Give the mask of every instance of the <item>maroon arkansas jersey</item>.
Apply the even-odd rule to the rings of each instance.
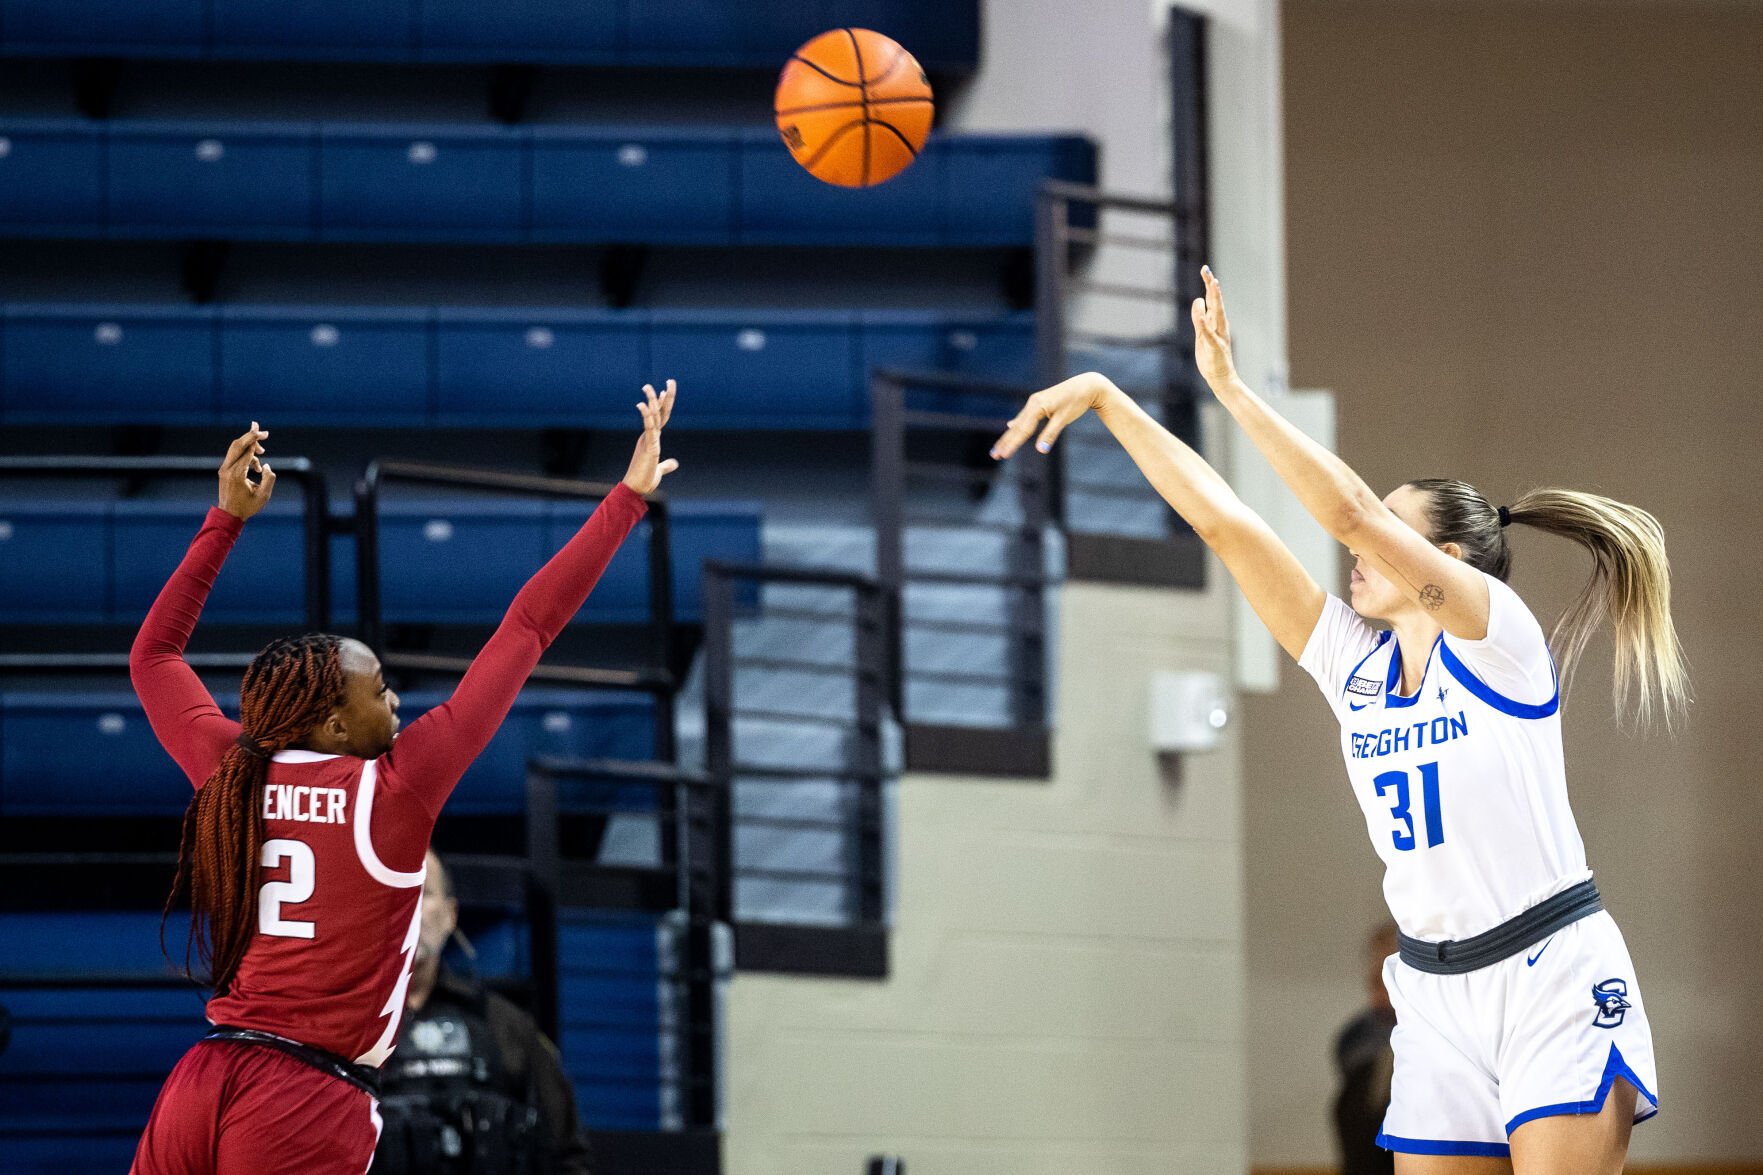
[[[292,749],[274,756],[264,796],[265,828],[257,930],[230,988],[209,1001],[206,1012],[213,1023],[269,1031],[377,1068],[390,1053],[402,1011],[417,940],[425,854],[433,819],[391,768],[392,755],[373,761]]]
[[[266,1031],[377,1068],[393,1050],[417,942],[426,850],[440,808],[464,772],[493,736],[546,647],[581,606],[623,539],[646,511],[641,499],[621,484],[574,536],[517,594],[501,624],[448,699],[398,735],[391,751],[374,761],[302,750],[282,750],[270,764],[263,799],[265,830],[258,895],[258,926],[231,986],[208,1001],[208,1017],[214,1023]],[[240,734],[240,726],[222,713],[182,655],[221,565],[244,523],[214,508],[151,610],[131,651],[131,678],[157,737],[198,789]]]

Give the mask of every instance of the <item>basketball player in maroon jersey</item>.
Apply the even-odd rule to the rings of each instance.
[[[220,469],[219,499],[146,619],[131,651],[131,678],[157,737],[198,789],[186,815],[173,901],[187,893],[194,913],[190,936],[214,991],[206,1012],[215,1029],[183,1055],[162,1089],[133,1161],[136,1175],[360,1175],[368,1169],[380,1129],[373,1079],[395,1041],[418,937],[425,854],[437,815],[457,781],[494,734],[544,650],[578,610],[674,461],[660,459],[660,439],[676,398],[671,380],[661,395],[645,386],[642,435],[625,477],[570,541],[524,586],[450,698],[398,736],[398,703],[373,652],[359,642],[321,633],[275,640],[258,654],[242,679],[240,725],[225,717],[182,655],[209,591],[244,523],[267,503],[275,484],[257,425],[233,442]]]

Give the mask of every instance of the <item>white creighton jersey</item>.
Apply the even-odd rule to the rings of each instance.
[[[1387,867],[1384,888],[1389,909],[1406,935],[1430,941],[1462,939],[1483,932],[1591,875],[1568,801],[1554,664],[1538,621],[1507,584],[1486,576],[1491,601],[1487,635],[1476,642],[1444,635],[1434,644],[1420,685],[1409,697],[1396,693],[1401,673],[1400,645],[1390,632],[1374,630],[1340,599],[1330,596],[1299,662],[1326,694],[1342,726],[1342,747],[1353,789],[1362,808],[1374,846]]]

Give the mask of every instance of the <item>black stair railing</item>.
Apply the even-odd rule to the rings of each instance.
[[[887,970],[884,839],[885,721],[889,685],[888,618],[883,589],[867,577],[833,571],[710,563],[705,568],[706,767],[727,806],[725,863],[735,932],[736,964],[740,969],[875,977]]]
[[[1058,465],[1029,450],[1006,464],[992,461],[988,450],[1033,389],[944,374],[883,371],[872,373],[872,492],[878,578],[890,608],[893,703],[904,727],[906,769],[967,774],[1045,777],[1050,769],[1047,626],[1048,536],[1053,518]]]

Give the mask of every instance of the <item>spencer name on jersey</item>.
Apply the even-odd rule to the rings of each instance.
[[[1541,627],[1510,586],[1488,577],[1490,608],[1487,635],[1476,641],[1440,634],[1411,693],[1401,694],[1403,654],[1393,633],[1376,631],[1339,599],[1330,596],[1299,662],[1321,687],[1340,723],[1342,756],[1374,847],[1386,865],[1384,891],[1392,913],[1406,934],[1429,941],[1468,938],[1591,876],[1568,803],[1555,671]]]
[[[1370,733],[1350,732],[1349,756],[1354,759],[1369,759],[1382,757],[1449,742],[1469,735],[1469,724],[1466,712],[1459,710],[1455,716],[1444,716]]]
[[[346,809],[348,794],[343,788],[315,787],[281,784],[266,784],[264,791],[264,819],[326,824],[346,824]]]

